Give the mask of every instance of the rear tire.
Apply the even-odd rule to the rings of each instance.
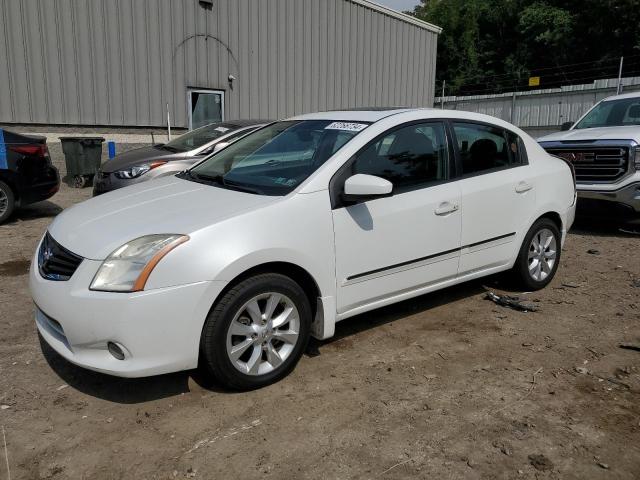
[[[4,182],[0,181],[0,224],[4,223],[12,214],[15,208],[15,197],[13,192],[11,188]]]
[[[304,352],[309,339],[311,322],[311,309],[309,301],[303,289],[289,277],[274,273],[266,273],[251,277],[230,288],[214,306],[208,316],[202,331],[200,346],[200,366],[220,384],[235,390],[251,390],[276,382],[291,372]]]
[[[538,290],[543,288],[551,282],[558,268],[561,255],[561,234],[555,222],[548,218],[541,218],[536,221],[525,237],[513,269],[514,276],[521,286],[528,290]]]

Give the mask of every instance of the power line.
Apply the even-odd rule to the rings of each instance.
[[[527,69],[529,73],[536,73],[548,70],[559,70],[567,67],[571,67],[581,65],[599,63],[599,65],[588,69],[574,70],[562,70],[554,74],[545,75],[546,77],[551,76],[570,75],[573,73],[577,73],[587,71],[600,70],[607,67],[603,64],[614,62],[610,67],[611,68],[617,67],[619,59],[615,58],[604,60],[594,60],[586,62],[581,62],[570,64],[565,64],[552,67],[544,67]],[[491,80],[501,78],[506,78],[516,80],[520,80],[521,76],[513,73],[506,73],[502,74],[487,75],[479,77],[472,74],[457,78],[467,80],[471,79],[475,81],[462,84],[463,85],[485,83],[484,80]],[[640,58],[640,54],[626,55],[624,59]]]
[[[514,91],[515,90],[523,92],[528,90],[530,86],[523,84],[507,86],[501,88],[495,88],[490,86],[483,88],[468,90],[460,93],[459,96],[488,95],[505,93]],[[575,82],[583,82],[587,80],[591,80],[593,81],[613,78],[609,76],[605,76],[593,79],[593,76],[588,76],[579,78],[571,79]],[[640,69],[630,72],[626,72],[625,76],[629,77],[636,76],[640,76]],[[561,87],[545,86],[541,86],[537,89],[544,89],[559,88]],[[450,96],[453,94],[449,93],[444,96]]]

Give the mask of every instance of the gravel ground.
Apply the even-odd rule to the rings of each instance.
[[[77,190],[64,186],[52,200],[26,208],[0,230],[0,421],[6,436],[6,448],[0,443],[0,478],[6,478],[5,454],[14,479],[130,479],[216,478],[385,479],[423,478],[506,479],[637,479],[640,474],[640,352],[619,348],[620,342],[640,343],[640,236],[587,226],[570,233],[557,277],[544,291],[526,294],[509,292],[509,283],[500,277],[465,284],[366,314],[338,324],[336,338],[316,344],[320,355],[305,355],[292,375],[275,385],[251,393],[231,393],[205,383],[194,371],[137,380],[123,380],[89,372],[70,365],[38,341],[27,283],[27,268],[37,242],[52,218],[64,208],[90,197],[89,189]],[[486,301],[483,285],[527,299],[539,307],[537,312],[516,312]],[[59,164],[59,152],[51,152]]]

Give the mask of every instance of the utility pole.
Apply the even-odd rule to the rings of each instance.
[[[447,81],[443,80],[442,88],[441,101],[441,109],[444,109],[444,104],[445,88],[446,82]]]
[[[617,93],[618,95],[621,93],[622,89],[622,85],[621,81],[622,79],[622,75],[623,63],[624,57],[621,57],[620,59],[619,70],[617,88]]]
[[[169,103],[166,103],[167,117],[167,127],[168,141],[171,141],[171,123],[170,116]]]

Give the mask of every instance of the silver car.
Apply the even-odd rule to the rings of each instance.
[[[95,176],[93,194],[95,196],[130,185],[180,172],[221,149],[245,135],[270,122],[266,120],[235,120],[227,122],[215,123],[201,127],[185,134],[167,143],[145,147],[125,152],[103,163]]]

